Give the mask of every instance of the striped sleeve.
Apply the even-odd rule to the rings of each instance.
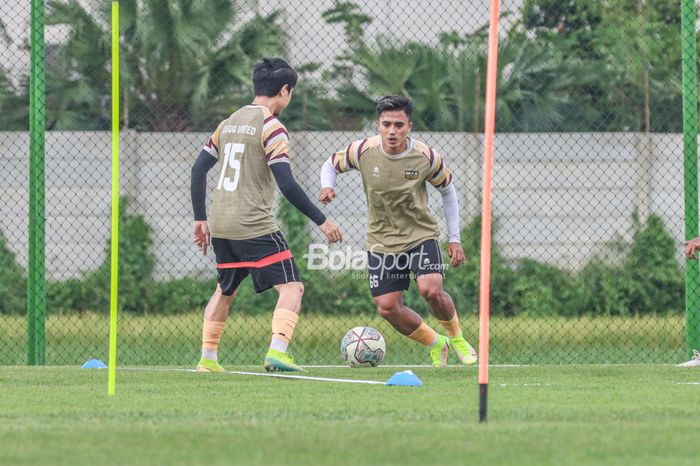
[[[337,173],[341,173],[360,168],[359,167],[359,160],[367,140],[359,140],[352,143],[344,150],[336,152],[332,157],[332,163],[333,167]]]
[[[262,136],[262,143],[266,156],[268,165],[281,162],[289,162],[289,136],[287,131],[283,124],[274,116],[268,116],[264,121]]]
[[[452,183],[452,174],[439,153],[431,148],[429,148],[428,157],[430,164],[429,173],[427,179],[433,186],[439,189],[445,188]]]
[[[223,126],[224,122],[222,121],[210,137],[205,145],[204,144],[203,150],[207,152],[214,157],[219,158],[219,138],[222,126]]]

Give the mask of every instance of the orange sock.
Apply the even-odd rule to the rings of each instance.
[[[281,340],[287,344],[291,341],[292,336],[299,318],[298,314],[290,310],[284,309],[275,309],[272,319],[272,337]]]
[[[211,320],[204,319],[202,335],[202,350],[215,355],[219,345],[224,328],[225,322],[209,321]]]
[[[459,320],[456,312],[451,320],[447,321],[439,321],[445,329],[448,337],[453,338],[459,336],[462,332],[460,327]]]
[[[424,345],[429,347],[433,345],[437,338],[437,332],[430,327],[424,322],[422,321],[418,328],[408,335],[408,337]]]

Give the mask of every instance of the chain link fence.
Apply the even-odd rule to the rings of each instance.
[[[190,166],[220,120],[252,100],[251,66],[263,56],[284,56],[301,75],[291,105],[280,118],[289,130],[294,175],[313,199],[318,193],[320,167],[330,154],[356,140],[376,134],[374,104],[387,93],[411,96],[415,105],[412,136],[439,151],[453,172],[461,208],[462,242],[468,259],[463,267],[446,270],[445,287],[455,301],[467,339],[475,345],[478,332],[478,280],[482,153],[488,2],[355,1],[307,0],[295,6],[287,2],[170,0],[161,2],[121,0],[122,94],[119,364],[192,365],[198,360],[203,309],[216,284],[214,256],[202,256],[191,243]],[[502,2],[494,169],[491,352],[493,363],[545,364],[675,362],[685,359],[683,163],[680,6],[672,0],[597,1],[507,0]],[[74,365],[94,357],[106,360],[108,341],[110,211],[111,207],[110,62],[110,15],[108,2],[52,0],[46,4],[46,363]],[[345,243],[327,247],[315,227],[281,199],[276,208],[280,224],[300,266],[306,290],[292,350],[301,364],[340,364],[339,341],[352,326],[371,325],[387,338],[387,364],[427,364],[427,350],[397,333],[375,313],[364,268],[354,267],[352,257],[364,256],[367,208],[358,172],[339,176],[337,200],[323,210],[344,231]],[[2,193],[0,228],[0,364],[26,364],[29,181],[28,172],[29,7],[23,2],[0,0],[0,130]],[[256,296],[247,280],[233,304],[219,351],[223,364],[261,364],[269,339],[274,290]],[[413,284],[404,301],[440,329]],[[439,194],[429,186],[431,208],[439,224],[443,246],[448,238]],[[217,173],[210,173],[210,191]]]

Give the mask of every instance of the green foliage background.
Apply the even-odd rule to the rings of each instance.
[[[576,274],[529,258],[508,263],[495,245],[492,254],[491,312],[495,315],[564,316],[635,316],[653,314],[681,313],[684,307],[683,276],[675,255],[674,241],[658,216],[651,216],[644,226],[637,221],[631,243],[627,244],[618,239],[610,242],[608,247],[624,254],[621,263],[611,263],[603,256],[593,258]],[[150,250],[152,229],[141,215],[130,213],[128,199],[121,201],[120,262],[120,306],[125,311],[138,314],[175,314],[204,308],[216,285],[214,269],[210,280],[202,280],[188,277],[166,281],[158,281],[151,275],[157,259]],[[329,274],[325,271],[309,270],[304,256],[310,243],[305,217],[284,199],[279,214],[280,224],[297,261],[305,287],[303,305],[306,312],[339,315],[374,313],[374,307],[366,280],[353,277],[352,271]],[[47,290],[47,313],[95,311],[107,312],[109,307],[109,281],[110,247],[106,245],[104,262],[97,270],[69,280],[49,282]],[[479,286],[480,220],[477,216],[463,229],[462,240],[467,260],[462,267],[446,271],[445,287],[462,313],[477,312]],[[26,277],[0,234],[0,285],[0,313],[22,313],[25,309],[24,296],[16,292],[16,282],[26,286]],[[254,292],[250,280],[245,280],[234,303],[235,311],[247,314],[267,313],[274,308],[277,297],[273,290],[258,294]],[[406,304],[425,316],[429,314],[428,308],[413,285],[406,294]]]
[[[124,126],[144,131],[210,131],[224,116],[252,98],[249,76],[251,65],[264,55],[286,56],[302,75],[297,94],[284,118],[290,130],[362,129],[372,118],[375,99],[390,93],[407,95],[415,101],[415,130],[480,132],[483,128],[487,24],[467,34],[457,31],[441,33],[438,45],[418,39],[402,42],[381,35],[372,39],[365,38],[365,27],[373,21],[371,8],[340,0],[320,15],[329,25],[342,24],[347,46],[326,64],[289,56],[289,42],[281,12],[251,16],[230,0],[195,2],[188,0],[150,1],[125,0],[120,2],[123,57],[122,74]],[[500,131],[616,131],[681,132],[680,39],[680,2],[672,0],[526,0],[519,12],[504,13],[510,25],[502,34],[498,64],[497,125]],[[109,98],[109,2],[92,11],[73,0],[48,0],[45,24],[65,26],[68,36],[47,59],[47,128],[58,130],[108,129],[110,119]],[[26,78],[19,85],[8,82],[8,71],[0,65],[0,126],[7,129],[27,129],[27,98]],[[13,42],[0,20],[0,43]]]

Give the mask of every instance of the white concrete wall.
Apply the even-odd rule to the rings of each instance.
[[[684,229],[682,139],[680,135],[647,135],[627,133],[569,133],[565,134],[502,134],[496,136],[494,174],[493,210],[496,221],[494,240],[507,258],[529,257],[574,269],[585,263],[594,254],[605,251],[605,243],[616,237],[631,239],[633,211],[644,217],[652,213],[660,214],[677,242],[679,258]],[[110,235],[111,169],[111,145],[109,132],[48,132],[46,142],[46,226],[47,276],[56,279],[68,278],[101,265]],[[158,276],[164,277],[211,273],[212,256],[202,259],[190,244],[191,215],[189,184],[191,165],[208,135],[203,133],[124,133],[121,160],[121,192],[133,197],[132,211],[143,214],[153,231]],[[25,132],[4,132],[0,136],[0,228],[23,267],[27,260],[28,167],[28,138]],[[441,152],[454,172],[460,194],[463,226],[481,210],[481,135],[449,133],[414,134]],[[318,170],[330,153],[364,134],[341,132],[292,132],[293,172],[306,190],[315,197],[319,187]],[[345,231],[346,245],[362,248],[364,243],[366,207],[358,172],[339,176],[338,199],[325,210]],[[439,196],[431,189],[431,206],[446,237]],[[213,185],[217,170],[211,170],[209,186]],[[314,238],[320,239],[314,227],[308,229]]]

